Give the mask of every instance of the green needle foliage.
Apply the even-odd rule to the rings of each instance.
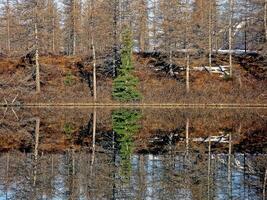
[[[71,139],[72,135],[74,131],[74,127],[73,124],[69,123],[65,123],[63,129],[63,131],[67,137],[67,139]]]
[[[134,143],[133,138],[134,134],[138,132],[140,128],[138,121],[140,120],[141,116],[140,111],[136,110],[128,109],[120,109],[112,112],[112,125],[113,129],[118,135],[118,141],[120,149],[119,152],[121,159],[121,175],[128,180],[130,176],[131,170],[131,157],[133,153]]]
[[[67,86],[72,86],[74,82],[74,80],[73,76],[71,72],[68,72],[65,77],[64,84]]]
[[[132,74],[134,69],[132,59],[132,50],[133,44],[132,39],[132,35],[131,31],[127,28],[123,33],[122,36],[123,44],[123,48],[121,52],[121,59],[122,63],[120,67],[118,69],[118,76],[115,80],[114,78],[113,84],[112,95],[114,99],[122,102],[137,101],[141,99],[141,95],[138,90],[137,88],[139,81],[137,77],[136,77]]]

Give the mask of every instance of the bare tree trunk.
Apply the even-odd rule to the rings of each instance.
[[[53,25],[52,30],[52,51],[54,55],[55,53],[55,19],[54,6],[52,8],[52,27]],[[53,0],[52,3],[54,3]]]
[[[72,55],[75,56],[76,54],[76,2],[77,1],[73,0],[73,17],[72,15],[73,19],[73,50]]]
[[[247,53],[247,20],[248,16],[247,18],[248,4],[248,0],[246,0],[245,3],[245,23],[244,38],[244,43],[245,53]]]
[[[95,1],[91,0],[90,3],[91,14],[90,19],[91,38],[91,45],[93,56],[93,84],[94,102],[98,101],[97,100],[97,88],[96,71],[96,55],[94,39],[94,33],[93,35],[94,29],[93,31],[94,26],[93,13],[95,12],[94,7],[94,2]]]
[[[156,20],[157,12],[157,4],[156,0],[154,0],[153,5],[153,20],[152,24],[153,36],[153,50],[154,52],[156,48],[157,34],[157,24],[156,26],[157,18]]]
[[[233,8],[233,0],[229,0],[229,59],[230,73],[230,77],[234,76],[233,75],[232,57],[232,24]]]
[[[189,93],[190,91],[190,79],[189,81],[190,77],[190,65],[189,61],[190,63],[189,57],[189,53],[187,53],[186,62],[187,63],[186,68],[186,92]]]
[[[11,48],[10,35],[10,0],[7,0],[6,2],[7,6],[6,4],[7,8],[7,20],[6,18],[7,26],[7,54],[10,55]]]
[[[267,0],[265,0],[265,5],[264,18],[265,32],[265,40],[267,43]]]
[[[113,47],[114,54],[113,65],[113,77],[116,77],[117,75],[117,70],[118,56],[118,23],[120,12],[120,0],[112,0],[114,1],[113,14],[113,44],[114,42]]]
[[[212,5],[211,0],[209,0],[209,65],[211,71],[212,63]]]
[[[39,93],[41,92],[40,85],[40,73],[39,56],[39,52],[38,35],[38,0],[36,0],[35,11],[35,22],[34,26],[35,30],[35,56],[36,72],[36,92]]]
[[[172,58],[173,54],[172,56],[171,43],[169,47],[170,48],[169,57],[170,66],[169,67],[169,72],[171,76],[174,76],[173,67],[173,59]]]
[[[189,18],[189,4],[188,0],[186,0],[186,15],[185,32],[185,38],[186,42],[185,40],[186,57],[186,92],[189,93],[190,91],[190,81],[189,83],[190,70],[189,55],[188,42],[189,44],[188,40],[189,42],[188,35],[189,35],[188,32],[188,26],[189,26],[188,22]]]
[[[139,29],[139,43],[140,51],[143,52],[148,48],[146,42],[147,26],[147,5],[146,0],[140,0],[139,7],[139,24],[140,22]]]

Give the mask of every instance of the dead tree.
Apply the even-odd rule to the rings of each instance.
[[[96,75],[96,53],[95,48],[94,31],[94,21],[93,16],[95,12],[94,1],[95,0],[91,0],[90,3],[90,8],[91,12],[90,17],[90,27],[91,31],[90,29],[91,35],[91,46],[93,57],[93,88],[94,102],[96,102],[97,98],[97,90],[96,86],[97,88]]]
[[[265,33],[265,40],[267,43],[267,0],[265,0],[264,14],[264,19]]]
[[[36,92],[39,93],[41,92],[40,85],[40,72],[39,57],[39,53],[38,36],[38,0],[36,0],[35,5],[36,3],[35,8],[35,21],[34,26],[35,32],[34,30],[35,34],[35,57],[36,73]]]
[[[228,35],[229,39],[229,61],[230,73],[230,77],[234,76],[233,75],[232,57],[232,25],[233,9],[233,0],[229,0],[229,37]]]

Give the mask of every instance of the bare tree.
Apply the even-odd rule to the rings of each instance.
[[[186,0],[186,4],[185,7],[186,5],[185,13],[186,11],[185,16],[186,14],[185,22],[186,20],[185,25],[185,50],[186,54],[185,52],[186,60],[186,92],[189,93],[190,91],[190,82],[189,77],[190,79],[190,66],[189,49],[189,41],[190,43],[189,38],[189,28],[188,30],[189,25],[188,20],[189,22],[189,14],[190,16],[189,9],[189,2],[190,1]]]
[[[10,6],[10,0],[6,0],[6,13],[7,11],[6,16],[7,14],[6,18],[6,22],[7,36],[7,54],[10,55],[11,47],[11,43],[10,39],[11,41],[10,30],[10,23],[11,19]]]
[[[93,91],[94,98],[94,102],[96,102],[97,98],[97,89],[96,72],[96,56],[95,43],[94,34],[94,30],[93,30],[95,25],[94,21],[95,7],[94,0],[90,0],[90,18],[90,25],[91,41],[91,46],[93,57],[93,87],[94,93]]]
[[[80,37],[81,25],[81,1],[79,0],[65,0],[67,1],[63,1],[64,7],[64,25],[65,43],[65,47],[67,51],[68,55],[76,55],[78,52],[80,43],[79,41]]]
[[[230,77],[234,76],[233,75],[233,71],[232,56],[232,36],[233,38],[232,33],[232,28],[233,24],[232,26],[233,10],[233,0],[229,0],[229,37],[228,35],[229,39],[229,61],[230,73]]]
[[[265,41],[267,41],[267,0],[265,0],[264,6],[265,4],[264,9],[264,19],[265,33]]]
[[[35,57],[36,73],[36,92],[39,93],[41,92],[40,81],[40,73],[39,56],[39,50],[38,33],[38,0],[35,0],[35,6],[34,10],[35,14],[34,26],[35,40]]]
[[[212,4],[211,0],[209,0],[209,66],[211,70],[212,64]]]

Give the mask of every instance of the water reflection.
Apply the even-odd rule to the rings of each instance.
[[[262,188],[264,175],[256,162],[260,160],[263,165],[267,155],[261,155],[255,156],[240,154],[232,155],[231,170],[231,178],[229,183],[228,174],[227,155],[218,155],[212,154],[210,172],[207,171],[208,165],[208,155],[192,154],[186,155],[180,153],[173,155],[133,155],[130,160],[132,168],[127,184],[121,178],[121,167],[113,163],[112,155],[97,153],[95,155],[95,164],[92,175],[90,168],[92,154],[83,151],[79,152],[68,151],[64,154],[47,154],[40,155],[37,164],[35,158],[31,154],[13,153],[1,154],[1,174],[0,199],[209,199],[262,199]]]
[[[201,113],[192,111],[120,109],[100,110],[94,109],[88,110],[34,110],[30,112],[23,110],[17,114],[21,120],[14,120],[8,117],[0,122],[0,189],[0,200],[13,199],[133,199],[220,199],[264,199],[266,195],[266,168],[267,164],[266,143],[266,118],[262,117],[264,115],[253,112],[238,113],[226,111],[220,112],[214,111]]]
[[[119,145],[119,153],[121,165],[121,177],[128,179],[130,178],[131,169],[132,167],[131,162],[131,158],[133,154],[134,143],[134,139],[133,138],[135,133],[137,133],[140,127],[138,121],[141,117],[141,115],[140,111],[136,110],[126,109],[120,109],[112,112],[112,126],[113,130],[117,135],[117,139],[116,141]]]

